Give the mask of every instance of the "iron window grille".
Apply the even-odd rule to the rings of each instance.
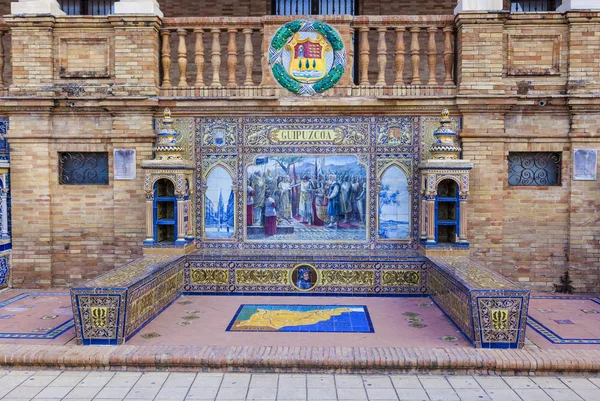
[[[108,152],[59,152],[59,184],[64,185],[108,185],[109,181],[108,170]]]
[[[562,160],[561,153],[557,152],[510,152],[508,158],[508,167],[509,173],[508,182],[510,186],[559,186],[561,182],[561,164]]]
[[[277,15],[339,15],[343,14],[354,15],[358,14],[358,0],[272,0],[272,14]]]
[[[521,0],[517,1],[511,1],[511,12],[536,12],[555,11],[557,6],[557,1],[551,0]]]
[[[68,15],[109,15],[114,13],[114,6],[115,0],[59,0],[60,8]]]

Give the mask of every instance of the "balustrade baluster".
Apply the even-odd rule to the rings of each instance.
[[[236,77],[236,69],[238,61],[237,52],[237,42],[236,44],[237,28],[228,28],[229,38],[227,56],[227,64],[228,72],[227,87],[233,87],[237,86]]]
[[[186,41],[187,31],[181,28],[177,30],[177,34],[179,38],[178,51],[178,58],[179,74],[180,72],[178,87],[188,87],[187,80],[187,50]]]
[[[436,75],[437,57],[436,39],[435,38],[438,28],[436,27],[428,27],[427,31],[429,35],[428,48],[428,62],[429,72],[428,85],[436,85],[437,83]]]
[[[170,79],[170,75],[171,59],[169,38],[171,32],[167,29],[163,29],[165,30],[161,30],[162,41],[161,58],[162,62],[163,76],[162,87],[167,88],[171,88],[172,86]]]
[[[412,76],[411,85],[421,85],[420,74],[419,70],[420,66],[420,56],[419,33],[422,28],[414,27],[410,29],[412,38],[411,39],[411,58]]]
[[[443,31],[445,35],[444,50],[445,77],[444,84],[446,85],[450,85],[454,84],[453,77],[453,49],[453,37],[452,39],[453,27],[451,26],[443,27]]]
[[[396,71],[394,85],[404,85],[404,80],[403,76],[404,72],[405,56],[405,48],[404,37],[405,27],[395,27],[396,35],[395,65]]]
[[[247,28],[242,30],[245,37],[244,54],[245,73],[245,77],[244,86],[253,86],[253,79],[252,72],[253,74],[254,54],[253,50],[252,37],[253,29]]]
[[[360,85],[369,85],[369,81],[368,74],[369,67],[370,49],[368,39],[369,27],[359,27],[360,37],[360,53],[359,57],[360,67]]]
[[[211,86],[219,87],[221,86],[220,77],[221,56],[220,37],[220,28],[212,28],[211,31],[213,38],[211,52],[211,61],[213,73],[212,74],[212,79]]]
[[[387,63],[387,52],[386,37],[387,27],[380,27],[377,29],[379,38],[378,41],[377,55],[378,69],[378,76],[377,80],[376,85],[380,86],[384,86],[386,84],[385,77],[385,71]]]
[[[195,87],[200,87],[205,86],[203,72],[204,74],[204,54],[203,33],[203,29],[199,28],[194,28],[195,38],[195,49],[194,58],[196,66],[196,76]]]

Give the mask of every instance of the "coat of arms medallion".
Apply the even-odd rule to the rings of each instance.
[[[320,21],[308,20],[296,20],[286,24],[277,31],[272,40],[269,49],[269,62],[275,79],[285,88],[294,94],[309,96],[324,92],[334,86],[340,79],[344,73],[346,61],[346,53],[344,45],[339,33],[329,25]]]

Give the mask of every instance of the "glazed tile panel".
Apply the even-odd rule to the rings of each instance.
[[[112,345],[123,344],[128,337],[159,313],[180,294],[183,283],[183,260],[176,262],[181,257],[167,256],[141,258],[86,283],[82,286],[70,289],[78,344],[101,344]]]
[[[430,257],[430,267],[427,286],[432,298],[438,305],[455,323],[477,348],[522,348],[525,339],[526,319],[530,293],[528,290],[520,290],[509,281],[467,257]]]
[[[426,259],[416,256],[355,256],[347,255],[315,257],[305,256],[268,257],[260,253],[241,255],[189,255],[184,272],[184,292],[189,293],[221,293],[235,295],[251,293],[270,295],[286,294],[293,295],[333,294],[348,295],[422,295],[428,293],[425,284],[428,273]],[[311,289],[299,288],[296,284],[298,280],[296,271],[300,265],[311,269]]]

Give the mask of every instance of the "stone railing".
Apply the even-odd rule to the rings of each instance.
[[[326,92],[325,96],[413,97],[454,95],[455,91],[453,72],[454,60],[454,16],[319,16],[323,21],[329,23],[339,31],[346,46],[347,56],[346,72],[334,90]],[[271,38],[278,28],[293,18],[268,16],[228,18],[204,17],[164,18],[161,30],[161,96],[209,97],[273,97],[286,96],[288,92],[277,85],[269,69],[266,56]]]

